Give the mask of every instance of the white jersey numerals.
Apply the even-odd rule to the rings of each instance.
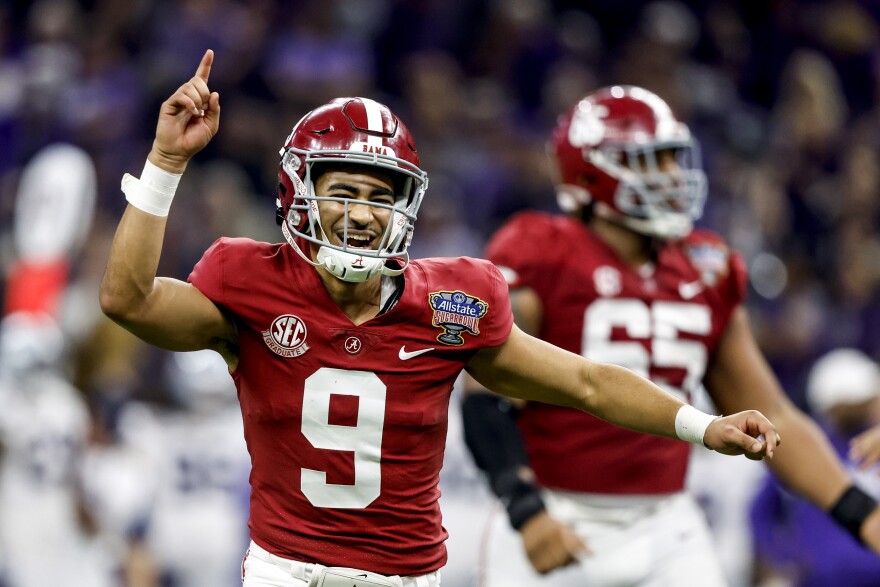
[[[705,372],[708,354],[705,344],[699,341],[679,338],[681,333],[706,336],[711,332],[711,312],[708,306],[701,304],[677,302],[655,302],[650,305],[639,299],[599,299],[588,306],[585,312],[581,351],[584,356],[593,360],[621,365],[645,377],[651,377],[651,367],[684,369],[686,374],[680,385],[663,385],[668,391],[689,393],[701,380]],[[628,337],[636,340],[612,340],[613,328],[622,328]],[[649,339],[651,343],[647,348],[640,340]]]
[[[315,507],[340,508],[365,508],[379,496],[381,485],[381,449],[386,401],[386,386],[374,372],[321,368],[305,380],[302,419],[302,433],[315,448],[345,451],[352,451],[354,455],[354,484],[346,485],[327,483],[326,472],[303,468],[301,472],[302,492]],[[331,395],[345,395],[358,397],[359,402],[356,426],[332,425],[329,421]]]

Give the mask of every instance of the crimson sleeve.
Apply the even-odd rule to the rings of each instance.
[[[746,265],[741,255],[729,247],[725,241],[716,233],[703,229],[696,229],[685,240],[684,247],[694,267],[711,288],[712,307],[718,324],[721,329],[725,327],[735,309],[745,301],[747,295],[748,277]]]
[[[731,301],[735,306],[744,302],[747,296],[748,276],[746,265],[744,260],[741,255],[734,251],[731,251],[730,263]]]
[[[534,212],[522,212],[514,216],[492,236],[485,249],[484,256],[499,268],[511,288],[528,287],[538,289],[543,281],[554,272],[548,270],[549,259],[548,254],[553,250],[548,241],[552,239],[553,226],[551,218],[546,214]]]
[[[722,299],[722,303],[719,312],[722,324],[727,324],[735,309],[743,303],[747,294],[748,275],[745,263],[742,257],[737,253],[731,250],[729,254],[728,263],[728,274],[726,278],[719,286],[718,291]]]
[[[492,282],[492,292],[488,312],[491,313],[491,318],[487,324],[486,341],[486,346],[497,346],[501,344],[508,338],[513,326],[513,317],[507,283],[497,268],[490,265],[489,270]]]
[[[224,254],[226,247],[226,239],[222,238],[214,242],[205,252],[188,277],[187,281],[191,283],[214,303],[222,306],[226,300],[224,281]]]

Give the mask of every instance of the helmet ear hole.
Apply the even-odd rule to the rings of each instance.
[[[284,201],[284,197],[287,193],[287,189],[283,182],[279,181],[277,189],[278,191],[278,198],[277,202],[280,204],[276,208],[275,220],[277,225],[280,226],[283,224],[285,217],[283,207],[280,203]]]
[[[597,177],[592,174],[581,173],[578,176],[579,183],[583,185],[587,185],[591,186],[596,185],[597,181]]]

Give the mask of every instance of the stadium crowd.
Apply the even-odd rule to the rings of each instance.
[[[112,2],[108,0],[14,0],[0,4],[0,300],[4,300],[17,253],[14,243],[15,204],[27,166],[48,144],[69,142],[88,153],[96,171],[96,206],[89,233],[70,264],[69,280],[57,315],[66,345],[63,375],[78,389],[90,421],[87,433],[75,427],[85,453],[79,473],[92,481],[72,484],[78,509],[90,511],[77,525],[113,528],[114,546],[103,551],[101,564],[113,570],[125,559],[128,585],[149,585],[154,556],[149,537],[151,496],[137,495],[124,504],[125,489],[155,474],[152,460],[129,448],[156,431],[151,419],[191,409],[173,383],[170,355],[143,344],[100,314],[97,291],[114,228],[126,202],[118,187],[123,173],[139,171],[153,135],[157,107],[190,73],[207,47],[219,56],[210,84],[223,98],[223,129],[189,168],[170,219],[159,273],[184,278],[208,246],[221,234],[279,241],[273,213],[277,159],[269,156],[303,113],[335,96],[369,96],[390,106],[418,137],[421,161],[431,180],[411,250],[413,256],[481,256],[486,239],[514,212],[526,208],[556,211],[544,141],[557,115],[586,92],[607,84],[635,84],[661,94],[698,137],[710,186],[706,212],[698,224],[721,233],[745,257],[750,273],[748,305],[758,342],[790,397],[807,412],[806,381],[811,364],[828,351],[846,346],[880,359],[880,144],[880,4],[866,0],[786,0],[770,4],[717,0],[603,0],[587,3],[564,0],[299,0],[295,2],[210,0]],[[480,492],[467,458],[451,436],[445,480],[451,504],[455,485]],[[479,538],[451,526],[450,558],[467,557]],[[240,496],[245,518],[246,477],[240,485],[223,477],[223,488]],[[448,584],[468,586],[472,574],[449,572]],[[17,426],[3,426],[3,445],[8,446]],[[0,544],[0,577],[10,555]]]

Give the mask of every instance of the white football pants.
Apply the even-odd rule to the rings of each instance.
[[[558,520],[569,524],[593,551],[579,562],[541,577],[533,570],[525,554],[520,535],[510,527],[505,513],[498,503],[489,519],[480,560],[480,587],[726,587],[725,582],[702,511],[691,496],[682,493],[659,497],[649,496],[601,496],[547,490],[544,495],[549,513]]]
[[[318,565],[291,560],[273,555],[252,541],[242,563],[242,587],[307,587]],[[412,577],[400,577],[401,587],[440,587],[440,576],[438,571],[424,575]]]

